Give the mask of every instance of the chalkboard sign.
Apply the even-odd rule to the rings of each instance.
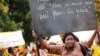
[[[87,30],[91,30],[96,28],[97,27],[96,20],[94,5],[93,0],[29,0],[30,8],[32,13],[32,17],[35,31],[38,33],[36,34],[45,35],[52,35],[61,33],[70,32],[80,31]]]

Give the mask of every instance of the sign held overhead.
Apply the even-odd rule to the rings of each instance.
[[[73,32],[77,31],[90,30],[95,29],[97,26],[96,18],[95,13],[94,5],[93,0],[29,0],[30,7],[32,14],[32,18],[34,26],[34,28],[37,34],[42,35],[52,35],[68,32]]]

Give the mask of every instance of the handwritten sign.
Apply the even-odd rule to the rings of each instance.
[[[45,35],[52,35],[61,33],[70,32],[80,31],[87,30],[91,30],[96,28],[97,27],[96,23],[96,19],[94,7],[93,2],[92,0],[29,0],[30,8],[32,13],[32,17],[35,30],[38,33],[36,34]]]
[[[0,36],[0,45],[6,48],[11,47],[23,45],[25,44],[22,34],[22,32],[20,31],[16,31],[14,32],[4,32],[2,33],[1,31]]]

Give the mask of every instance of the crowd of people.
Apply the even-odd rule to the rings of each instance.
[[[63,40],[63,44],[58,45],[56,44],[57,45],[53,44],[47,44],[47,43],[43,38],[43,36],[38,36],[38,40],[39,40],[41,46],[43,46],[42,50],[43,49],[47,49],[49,53],[54,54],[56,54],[62,56],[100,56],[100,35],[98,30],[97,29],[89,40],[84,42],[80,42],[80,41],[77,36],[76,36],[71,32],[65,33],[62,40]],[[49,55],[45,55],[41,54],[39,55],[47,56]]]
[[[63,43],[64,44],[58,44],[53,42],[47,43],[47,40],[44,39],[43,36],[38,36],[37,38],[39,42],[38,44],[39,48],[39,55],[42,56],[100,56],[100,35],[98,30],[97,29],[89,40],[84,42],[80,42],[80,41],[77,36],[76,36],[71,32],[66,33],[64,34],[62,39]],[[2,46],[0,46],[0,56],[38,56],[37,47],[36,49],[36,45],[33,41],[30,46],[24,45],[13,47],[5,48]],[[36,34],[33,33],[33,37],[35,35],[36,37]]]

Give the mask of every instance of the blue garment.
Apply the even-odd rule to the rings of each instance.
[[[0,51],[0,56],[4,55],[3,54],[3,51],[1,49]]]

